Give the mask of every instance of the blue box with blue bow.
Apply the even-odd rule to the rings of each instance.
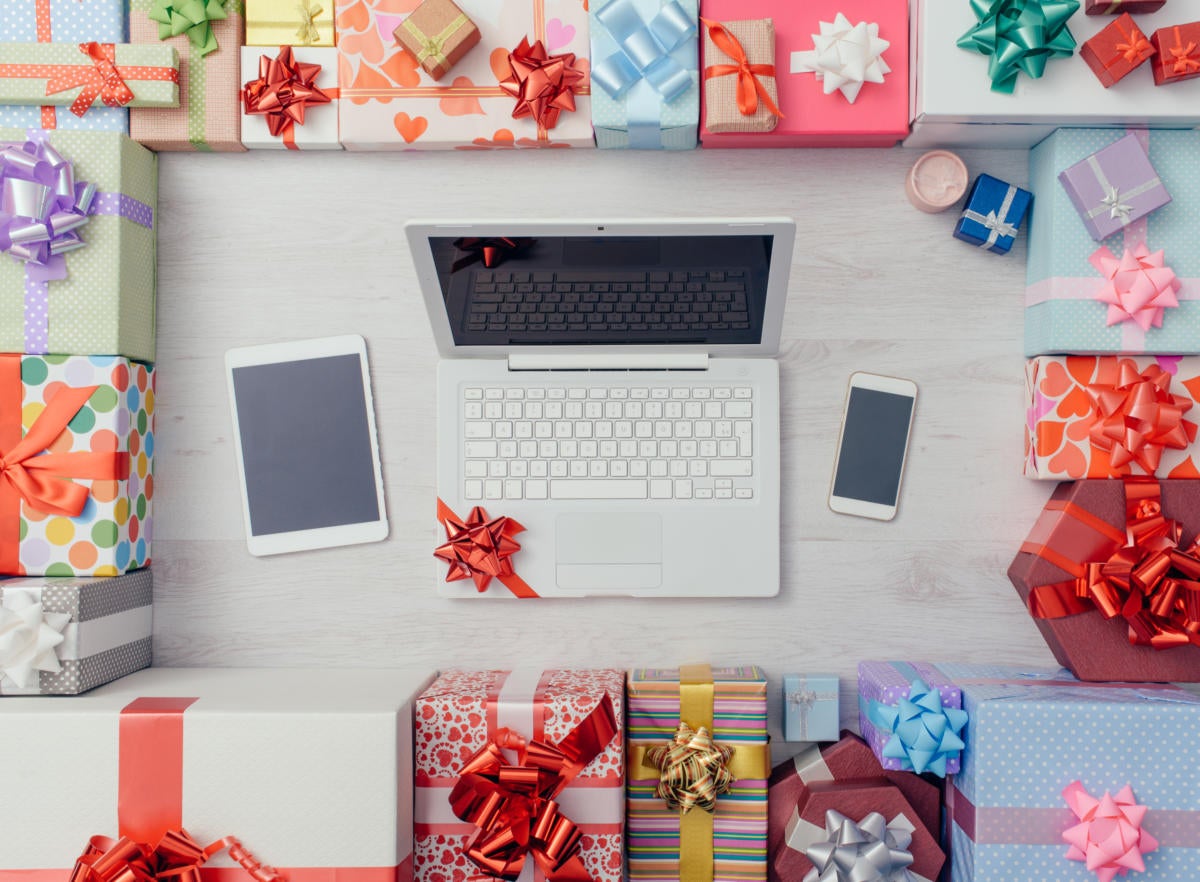
[[[784,740],[808,742],[823,741],[838,741],[840,733],[839,678],[832,674],[785,674],[783,680],[784,718]]]
[[[1011,250],[1034,197],[1029,191],[982,173],[975,181],[968,194],[966,202],[954,231],[954,237],[983,249],[997,253],[1007,253]]]
[[[960,772],[952,777],[946,789],[946,823],[951,853],[951,882],[1109,882],[1118,876],[1129,879],[1200,880],[1200,765],[1195,761],[1200,744],[1200,696],[1163,684],[1079,683],[1066,671],[1034,671],[970,665],[939,664],[939,669],[960,687],[968,720]]]
[[[961,691],[938,666],[922,662],[890,661],[862,661],[858,668],[858,691],[860,732],[884,769],[934,774],[942,777],[959,771],[962,734],[966,718],[962,710]]]
[[[592,0],[589,14],[591,39],[592,121],[598,148],[691,150],[697,146],[700,92],[698,66],[698,0]]]

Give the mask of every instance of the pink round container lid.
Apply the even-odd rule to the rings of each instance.
[[[965,164],[959,156],[947,150],[934,150],[924,154],[917,159],[906,179],[906,192],[911,203],[921,211],[932,213],[944,211],[959,201],[965,193],[968,183],[968,172]]]

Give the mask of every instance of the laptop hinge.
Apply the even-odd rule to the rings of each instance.
[[[592,354],[584,353],[571,354],[513,353],[508,356],[508,369],[512,371],[587,370],[707,370],[709,357],[707,353],[661,354],[663,353],[619,353]]]

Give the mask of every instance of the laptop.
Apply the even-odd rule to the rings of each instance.
[[[478,536],[519,543],[520,550],[501,556],[513,573],[446,580],[448,566],[439,560],[439,593],[446,596],[559,597],[608,595],[650,597],[774,596],[779,588],[780,485],[778,348],[795,232],[793,219],[769,218],[736,220],[409,222],[405,229],[441,358],[437,375],[437,487],[440,515],[466,523],[477,506],[488,519],[510,518]]]

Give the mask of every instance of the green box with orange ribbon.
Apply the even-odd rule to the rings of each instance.
[[[179,56],[170,45],[147,45],[89,42],[85,43],[0,43],[0,105],[69,106],[75,115],[83,117],[92,106],[175,107],[179,105]]]

